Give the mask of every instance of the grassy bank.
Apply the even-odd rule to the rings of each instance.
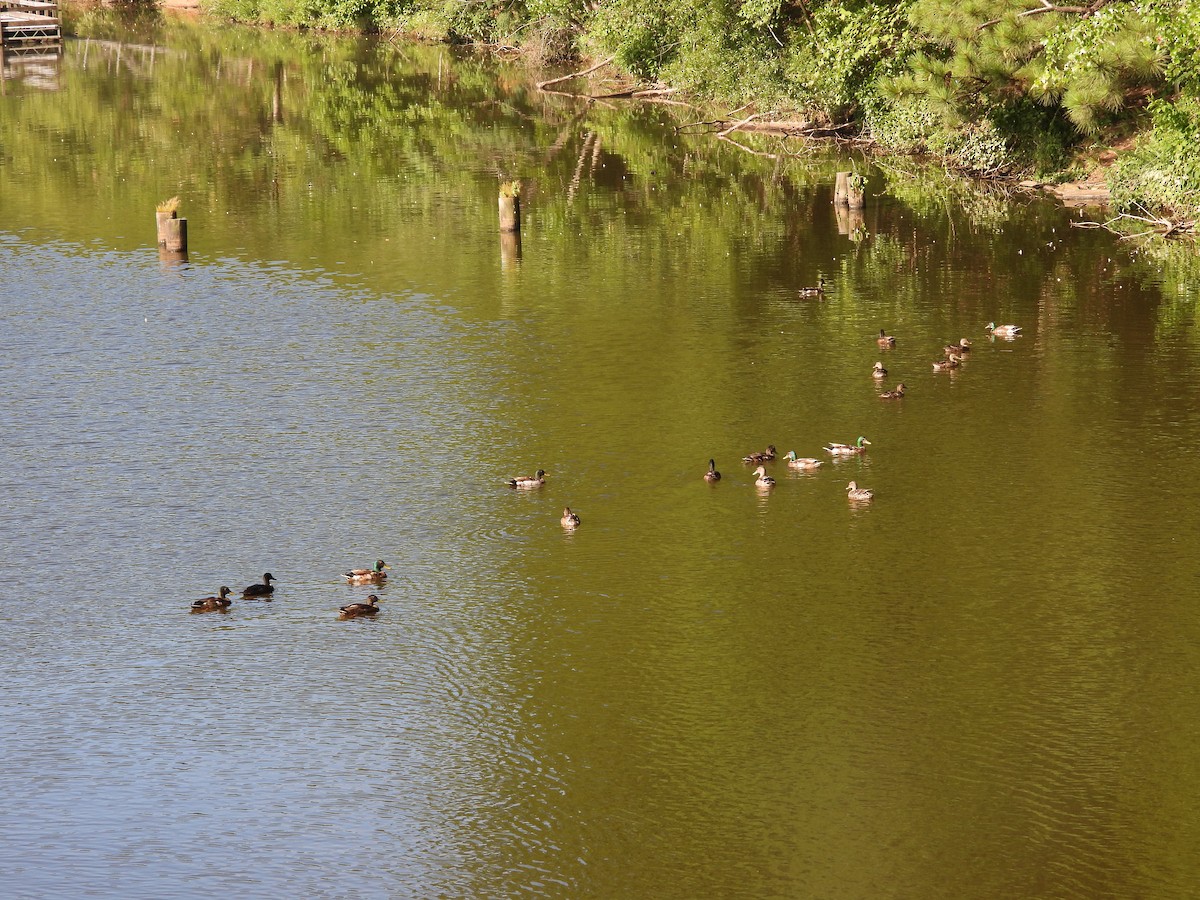
[[[1118,166],[1105,166],[1108,183],[1119,206],[1181,217],[1200,216],[1200,0],[1097,1],[1085,6],[1052,6],[1049,0],[785,0],[402,0],[209,0],[207,10],[237,20],[287,26],[391,31],[423,39],[467,42],[518,49],[536,62],[548,64],[609,57],[622,72],[638,82],[668,84],[698,100],[777,111],[782,118],[801,116],[868,137],[890,152],[930,152],[971,173],[1060,181],[1083,177],[1114,145],[1123,148]]]

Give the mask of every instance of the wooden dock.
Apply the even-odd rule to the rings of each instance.
[[[62,47],[62,33],[57,0],[0,0],[0,58],[7,56],[26,56],[60,52]]]

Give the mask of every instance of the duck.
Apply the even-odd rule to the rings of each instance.
[[[1009,324],[1001,325],[997,325],[993,322],[989,322],[985,329],[990,335],[1005,337],[1014,337],[1020,334],[1022,330],[1021,327]]]
[[[895,337],[887,334],[885,330],[881,328],[877,341],[877,345],[884,348],[888,348],[895,347],[896,343]]]
[[[776,457],[776,448],[773,444],[768,446],[766,450],[762,452],[752,453],[742,458],[744,463],[759,464],[768,461],[773,461]]]
[[[380,599],[377,595],[372,594],[367,597],[366,602],[354,603],[339,608],[339,613],[342,618],[352,618],[362,616],[373,616],[379,611],[378,606]]]
[[[894,390],[889,391],[885,391],[879,394],[880,399],[900,399],[904,396],[906,387],[904,383],[898,384]]]
[[[960,366],[962,358],[955,353],[950,353],[946,359],[933,362],[932,367],[934,372],[938,372],[951,370]]]
[[[824,464],[821,460],[813,458],[803,458],[797,457],[795,451],[791,449],[784,458],[790,468],[809,470],[815,469]]]
[[[506,484],[514,488],[523,489],[529,489],[541,487],[545,482],[546,472],[542,469],[538,469],[535,476],[522,475],[508,480]]]
[[[963,337],[958,343],[951,343],[944,346],[944,352],[947,357],[953,354],[961,356],[971,351],[972,342]]]
[[[859,488],[855,481],[850,481],[846,489],[848,499],[852,501],[870,501],[874,494],[873,490],[865,488]]]
[[[822,297],[825,293],[824,287],[825,281],[824,276],[819,276],[818,285],[814,287],[811,286],[799,288],[797,293],[801,297]]]
[[[721,473],[715,469],[715,459],[710,459],[708,472],[707,470],[703,476],[706,481],[711,482],[718,482],[721,478]]]
[[[888,373],[886,368],[883,365],[881,361],[877,361],[873,366],[872,375],[875,379],[882,379],[886,377]]]
[[[217,596],[212,596],[196,600],[191,604],[191,612],[225,611],[230,605],[232,601],[228,595],[232,592],[230,588],[226,586],[221,586]]]
[[[383,583],[389,577],[383,569],[390,568],[383,560],[377,560],[373,569],[353,569],[342,574],[350,584],[356,584]]]
[[[755,486],[761,488],[768,488],[773,487],[776,483],[775,479],[767,475],[764,467],[759,465],[754,472],[757,477],[755,482]]]
[[[870,446],[871,442],[860,435],[854,444],[847,444],[832,442],[823,448],[833,456],[846,456],[866,453],[866,446]]]
[[[264,573],[262,584],[253,584],[245,588],[242,592],[242,598],[270,598],[274,591],[274,588],[270,582],[276,579],[269,573]]]
[[[578,527],[581,523],[580,517],[569,508],[571,507],[565,507],[559,523],[567,530],[573,530]]]

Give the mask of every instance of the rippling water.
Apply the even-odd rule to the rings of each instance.
[[[321,50],[331,67],[350,57],[365,83],[349,96],[384,105],[351,143],[330,148],[320,115],[350,108],[308,74],[304,39],[166,31],[148,39],[230,57],[215,75],[204,54],[159,59],[210,92],[282,97],[287,114],[255,132],[253,110],[173,106],[101,44],[70,44],[57,94],[12,87],[1,101],[12,151],[0,160],[0,422],[4,429],[0,531],[0,723],[0,885],[7,896],[258,896],[1185,897],[1194,894],[1197,636],[1195,283],[1038,202],[987,208],[929,203],[876,173],[864,240],[839,234],[822,171],[788,173],[700,138],[682,149],[659,113],[541,107],[518,76],[471,61],[398,63],[387,48]],[[229,118],[182,187],[193,238],[191,263],[160,261],[138,221],[174,185],[123,186],[104,145],[73,142],[95,114],[143,124],[124,165],[139,173],[178,139],[159,106],[192,121]],[[870,452],[802,475],[773,462],[774,491],[756,492],[740,456],[771,443],[804,456],[864,434]],[[495,239],[495,157],[530,179],[521,259]],[[189,615],[190,600],[256,581],[267,570],[279,579],[273,602],[236,600],[227,614]],[[414,97],[428,100],[421,141],[375,157]],[[393,568],[386,588],[348,587],[338,574],[382,556]],[[883,403],[868,372],[878,358],[909,388],[902,402]],[[961,335],[975,346],[960,372],[934,375],[929,363]],[[336,608],[375,591],[383,600],[376,620],[337,621]],[[129,99],[140,120],[71,98],[110,90]],[[517,493],[503,479],[545,467],[544,489]],[[984,337],[989,318],[1025,325],[1016,342]],[[849,479],[877,490],[870,506],[850,507],[843,493]],[[797,301],[795,287],[831,277],[826,301]],[[75,147],[68,172],[41,151],[54,140]],[[584,520],[570,535],[556,521],[567,504]],[[900,336],[894,351],[873,345],[880,326]],[[717,486],[700,479],[711,455],[725,475]]]

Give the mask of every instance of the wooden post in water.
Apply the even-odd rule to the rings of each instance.
[[[176,196],[156,205],[156,228],[158,245],[172,252],[187,253],[187,220],[176,217],[180,199]]]
[[[167,251],[179,253],[187,253],[187,220],[183,218],[172,218],[167,220],[163,245]]]
[[[520,232],[520,206],[519,197],[520,183],[515,181],[501,185],[498,201],[499,227],[501,232]]]
[[[852,209],[863,209],[865,204],[865,178],[858,173],[844,172],[838,172],[836,176],[834,201],[836,205],[845,205]]]

